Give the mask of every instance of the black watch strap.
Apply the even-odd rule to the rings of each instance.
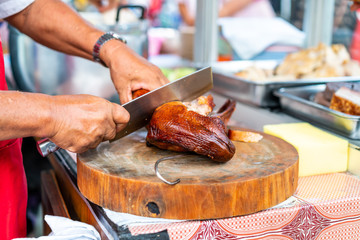
[[[119,35],[113,32],[108,32],[104,34],[98,39],[93,48],[93,53],[92,53],[94,61],[98,62],[105,66],[106,67],[105,63],[100,59],[100,50],[103,45],[110,40],[114,39],[117,40],[118,40],[126,44],[126,40],[124,39]]]

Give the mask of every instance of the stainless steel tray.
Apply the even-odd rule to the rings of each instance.
[[[326,84],[318,84],[316,85],[282,88],[275,91],[274,94],[280,98],[280,101],[283,111],[314,124],[319,125],[346,137],[357,140],[360,139],[360,116],[355,116],[342,113],[316,103],[312,101],[315,94],[325,90]]]
[[[261,107],[276,107],[280,106],[279,100],[273,93],[274,90],[284,87],[309,85],[329,82],[352,81],[360,81],[360,76],[350,77],[323,78],[291,80],[287,81],[279,81],[257,82],[238,77],[234,75],[237,72],[250,66],[255,66],[266,69],[273,69],[281,62],[272,60],[265,60],[261,61],[239,61],[219,62],[211,64],[213,72],[214,91],[224,96],[226,96],[245,103]]]

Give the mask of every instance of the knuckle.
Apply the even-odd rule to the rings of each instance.
[[[116,129],[115,128],[111,130],[111,132],[110,130],[106,136],[105,135],[106,140],[109,140],[115,138],[116,134]]]

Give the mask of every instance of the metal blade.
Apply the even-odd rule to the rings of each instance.
[[[164,103],[177,100],[184,101],[191,101],[212,89],[213,85],[212,72],[211,67],[207,67],[175,81],[167,84],[155,90],[141,96],[123,105],[123,106],[130,114],[130,120],[125,128],[118,132],[116,136],[111,142],[123,137],[145,126],[150,120],[155,109]]]

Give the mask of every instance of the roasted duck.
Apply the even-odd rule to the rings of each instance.
[[[191,102],[174,101],[162,105],[156,109],[152,117],[148,126],[148,133],[146,139],[148,146],[153,145],[159,148],[179,152],[194,152],[198,154],[207,156],[213,160],[219,162],[225,162],[230,160],[233,156],[235,152],[235,146],[229,138],[227,134],[226,124],[235,109],[235,101],[228,100],[219,110],[217,113],[213,113],[214,104],[212,96],[210,95],[206,97],[203,96]]]

